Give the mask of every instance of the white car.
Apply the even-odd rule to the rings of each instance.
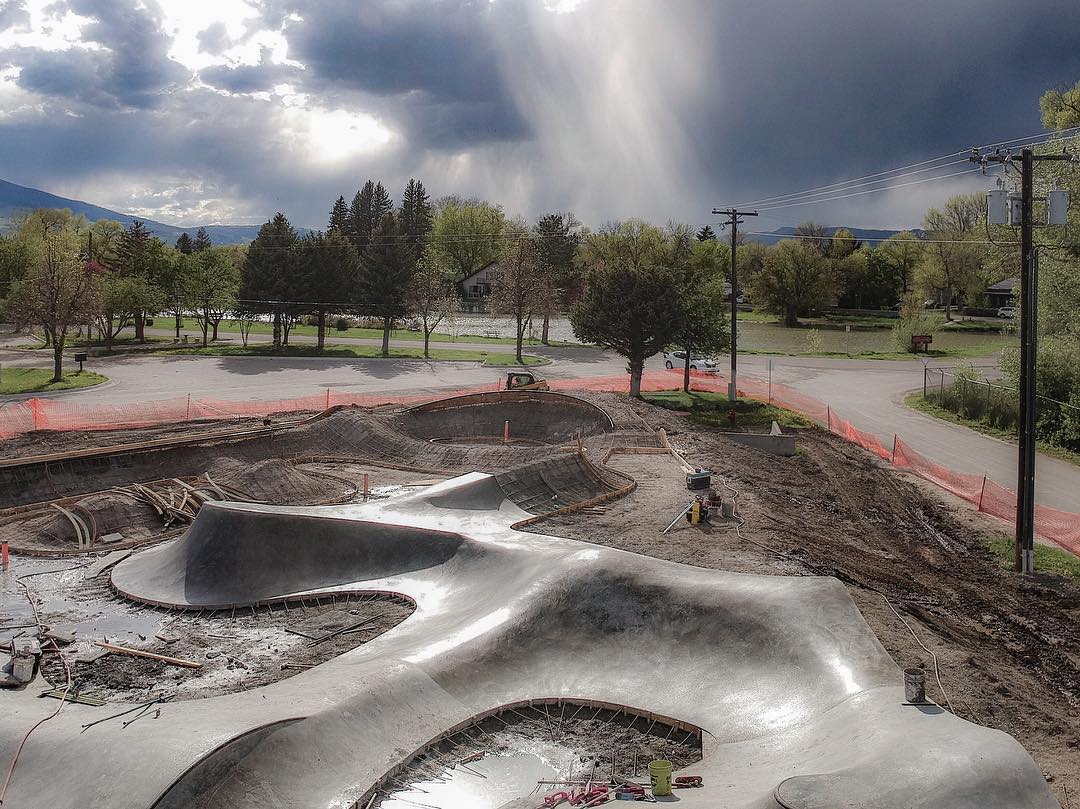
[[[1001,307],[997,310],[997,317],[1005,319],[1014,319],[1017,313],[1015,306],[1007,306]]]
[[[716,361],[707,357],[695,355],[691,355],[690,360],[690,370],[695,371],[712,372],[716,372],[718,368]],[[664,365],[667,369],[680,368],[684,368],[686,355],[684,351],[675,351],[671,352],[663,352]]]

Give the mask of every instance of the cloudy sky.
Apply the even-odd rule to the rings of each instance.
[[[1039,133],[1038,97],[1044,89],[1080,81],[1080,3],[1075,0],[700,0],[447,0],[443,2],[337,0],[0,0],[0,178],[174,224],[259,223],[281,209],[297,224],[322,227],[333,198],[350,195],[369,177],[381,179],[396,196],[410,177],[421,178],[434,197],[452,193],[484,198],[530,218],[549,210],[572,210],[590,226],[629,216],[703,224],[711,208],[817,187],[989,143]],[[986,177],[966,175],[870,194],[770,210],[756,222],[765,230],[811,218],[829,224],[900,227],[917,224],[925,207],[956,191],[987,188]],[[901,179],[910,182],[968,168],[941,161],[935,171]]]

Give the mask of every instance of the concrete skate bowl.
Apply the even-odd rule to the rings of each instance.
[[[469,445],[503,442],[505,423],[509,422],[510,442],[538,445],[560,444],[613,431],[614,425],[610,416],[597,406],[582,399],[564,394],[535,391],[503,391],[463,395],[424,404],[405,411],[397,419],[402,432],[429,441]]]
[[[112,571],[112,587],[124,597],[152,605],[207,610],[218,610],[290,600],[291,594],[315,589],[333,591],[336,586],[362,580],[378,579],[441,565],[457,554],[463,540],[457,534],[341,518],[318,507],[290,514],[242,504],[207,503],[180,541],[153,549],[128,560]]]
[[[843,585],[830,578],[746,575],[696,568],[584,543],[512,531],[506,526],[526,512],[498,496],[500,488],[492,476],[470,475],[423,492],[362,507],[344,506],[297,510],[214,506],[206,515],[233,515],[199,537],[194,530],[175,544],[176,554],[153,548],[118,565],[112,580],[143,600],[168,604],[198,592],[204,601],[223,603],[238,596],[230,582],[255,565],[267,534],[309,536],[306,552],[321,560],[311,569],[286,554],[252,593],[266,601],[324,587],[397,592],[416,600],[416,614],[373,642],[288,680],[251,692],[176,706],[167,726],[158,723],[131,767],[165,756],[172,763],[133,802],[86,801],[86,805],[144,806],[186,783],[184,773],[229,741],[275,722],[304,717],[251,738],[240,755],[229,755],[212,783],[183,786],[182,797],[194,806],[263,807],[267,795],[287,806],[363,805],[374,796],[386,806],[410,806],[413,777],[430,756],[429,775],[454,782],[459,765],[442,770],[441,741],[465,733],[482,737],[490,755],[474,763],[493,785],[508,757],[485,734],[508,706],[524,714],[546,743],[566,746],[552,706],[585,704],[645,716],[703,734],[705,757],[680,773],[702,775],[705,787],[678,794],[689,806],[786,807],[1055,807],[1042,775],[1024,750],[1007,735],[962,721],[933,704],[906,705],[901,672],[868,628]],[[372,550],[322,552],[330,521],[355,522],[354,542]],[[416,799],[438,809],[503,806],[510,798],[488,794],[480,802]],[[527,796],[544,776],[515,769],[512,797]],[[74,725],[62,748],[81,761],[89,744]],[[606,763],[612,751],[607,737],[599,736],[589,752]],[[134,734],[129,729],[105,750],[122,758]],[[253,549],[221,549],[234,536]],[[392,531],[386,543],[370,527],[379,524]],[[404,792],[397,804],[376,790]]]

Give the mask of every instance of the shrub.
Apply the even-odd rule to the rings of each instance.
[[[334,326],[337,331],[346,331],[353,327],[354,323],[350,318],[339,316],[334,320]]]

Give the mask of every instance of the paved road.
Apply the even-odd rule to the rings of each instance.
[[[261,399],[325,393],[326,389],[371,393],[454,389],[493,382],[505,371],[473,363],[328,358],[206,357],[149,355],[95,359],[93,367],[111,378],[109,383],[98,388],[55,395],[78,396],[81,403],[112,403],[170,398],[185,395],[231,399]],[[820,399],[861,429],[877,433],[887,447],[895,434],[923,455],[958,471],[985,474],[1002,485],[1016,486],[1016,445],[917,413],[903,406],[903,394],[922,387],[921,361],[882,361],[827,358],[773,357],[773,379]],[[626,363],[617,356],[589,348],[529,348],[530,353],[541,354],[553,361],[541,371],[550,378],[564,379],[622,373]],[[1037,500],[1043,504],[1072,511],[1080,509],[1080,467],[1039,454]],[[740,358],[740,372],[765,380],[769,357],[749,355]],[[40,355],[0,349],[0,363],[28,363]],[[492,351],[513,351],[513,345],[479,344],[474,347]],[[659,358],[652,360],[650,368],[662,368]],[[470,349],[468,343],[445,344]],[[43,355],[35,364],[49,364]]]

